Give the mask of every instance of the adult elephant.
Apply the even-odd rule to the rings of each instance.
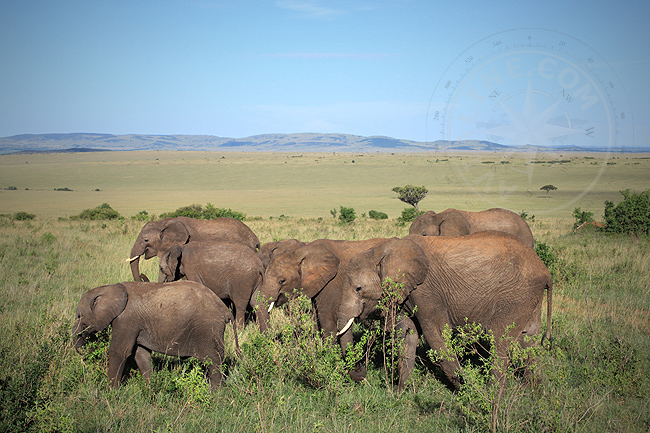
[[[195,219],[187,217],[177,217],[149,222],[142,228],[132,248],[129,260],[134,281],[143,281],[140,275],[139,262],[140,256],[144,255],[145,261],[155,256],[161,257],[168,249],[175,245],[182,245],[189,242],[215,240],[228,241],[241,243],[256,251],[260,245],[260,241],[253,231],[241,221],[233,218],[225,217],[209,220]]]
[[[222,300],[230,300],[234,306],[234,315],[238,326],[243,328],[246,309],[249,303],[252,293],[261,285],[264,273],[264,269],[261,261],[251,249],[244,245],[231,242],[191,242],[184,245],[176,245],[172,247],[161,257],[159,267],[159,283],[183,279],[198,282],[209,288]]]
[[[215,294],[203,285],[193,282],[181,281],[164,284],[145,282],[127,282],[94,288],[83,295],[78,304],[73,331],[73,346],[80,352],[89,337],[112,324],[112,333],[108,354],[108,377],[113,388],[120,385],[127,359],[133,358],[144,378],[149,381],[152,372],[151,357],[152,351],[174,356],[185,357],[189,356],[208,361],[208,372],[213,389],[219,386],[224,378],[220,368],[225,356],[224,334],[226,323],[233,322],[236,349],[239,354],[236,327],[231,312]]]
[[[378,308],[378,302],[385,290],[382,284],[388,277],[397,283],[395,288],[405,310],[412,313],[431,348],[438,351],[445,348],[442,332],[446,325],[455,327],[474,322],[495,333],[497,355],[506,358],[509,337],[527,346],[524,336],[537,336],[541,331],[541,308],[545,289],[547,293],[547,321],[546,338],[550,337],[552,302],[552,280],[548,271],[533,249],[513,236],[501,232],[487,231],[461,237],[427,237],[412,235],[387,242],[351,259],[346,270],[338,321],[342,337],[351,332],[350,325],[355,318],[362,319]],[[408,318],[402,325],[406,332],[404,358],[401,364],[398,387],[402,390],[414,366],[418,330]],[[439,364],[453,386],[457,388],[460,382],[456,373],[459,366],[458,360],[442,359]]]
[[[281,304],[287,300],[301,294],[313,301],[319,326],[327,334],[335,335],[337,328],[337,316],[342,286],[342,273],[351,257],[387,241],[384,237],[365,240],[355,241],[320,239],[274,258],[266,269],[263,284],[252,296],[251,303],[256,305],[260,320],[260,327],[262,331],[268,330],[268,313],[275,304]],[[341,344],[347,344],[347,340],[343,339]]]
[[[482,231],[493,230],[512,234],[526,244],[533,247],[534,241],[531,229],[522,217],[511,211],[500,208],[494,208],[477,212],[449,209],[439,213],[429,211],[417,217],[410,226],[409,233],[426,236],[463,236]]]

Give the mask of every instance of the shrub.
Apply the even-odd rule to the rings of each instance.
[[[378,211],[372,210],[370,210],[368,214],[368,216],[372,219],[377,220],[388,219],[388,215],[386,213]]]
[[[116,211],[107,203],[104,203],[99,206],[93,209],[89,209],[83,210],[80,214],[75,216],[71,216],[72,220],[82,219],[93,220],[110,220],[119,218],[120,214]]]
[[[140,221],[149,221],[153,219],[148,213],[146,210],[142,210],[144,211],[141,211],[135,215],[131,217],[133,220]]]
[[[15,220],[22,221],[35,219],[36,215],[30,213],[24,212],[20,211],[22,212],[17,212],[11,217]]]
[[[589,222],[593,222],[593,212],[583,211],[578,207],[576,207],[572,214],[575,219],[575,224],[574,222],[573,229],[575,230],[582,225]]]
[[[64,188],[54,188],[54,191],[73,191],[73,190],[66,187],[62,187]]]
[[[415,208],[405,208],[402,212],[400,218],[399,216],[398,221],[403,222],[401,223],[411,222],[420,215],[424,214],[424,212],[419,210]]]
[[[221,217],[229,217],[237,219],[241,221],[245,220],[245,214],[229,209],[216,208],[212,203],[208,203],[205,208],[199,204],[193,204],[179,208],[175,211],[161,214],[160,218],[170,218],[183,216],[198,219],[213,219]]]
[[[524,211],[522,210],[519,215],[520,217],[526,221],[529,221],[534,222],[535,220],[535,215],[529,215],[527,211]]]
[[[620,191],[624,198],[623,201],[615,205],[610,201],[605,201],[604,217],[606,226],[602,229],[608,232],[641,235],[646,234],[650,234],[650,190],[646,190],[640,193],[634,193],[629,190]]]
[[[354,209],[342,206],[340,206],[340,210],[339,221],[342,223],[349,223],[353,222],[356,218],[356,214]]]

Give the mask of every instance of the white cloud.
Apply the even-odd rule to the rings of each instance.
[[[338,16],[347,14],[346,10],[322,6],[320,1],[298,0],[279,0],[274,4],[281,8],[298,12],[309,17],[319,18],[320,17],[325,17]]]

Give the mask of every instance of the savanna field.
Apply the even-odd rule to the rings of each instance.
[[[650,242],[647,236],[612,234],[589,227],[574,231],[576,207],[602,223],[605,201],[620,202],[622,189],[640,192],[650,189],[650,157],[646,154],[365,154],[269,154],[200,152],[105,152],[97,153],[0,156],[0,396],[0,430],[47,432],[141,431],[162,432],[341,432],[414,431],[647,432],[650,428]],[[244,357],[236,358],[231,325],[226,328],[226,384],[212,393],[199,362],[154,355],[154,375],[148,385],[134,369],[118,390],[110,390],[106,373],[109,332],[102,333],[83,356],[74,351],[70,334],[79,297],[90,288],[133,279],[126,259],[145,220],[193,203],[244,212],[244,221],[264,243],[292,237],[306,242],[321,238],[354,240],[407,235],[409,224],[397,220],[408,205],[397,200],[391,188],[408,184],[427,186],[429,194],[418,206],[423,210],[508,208],[527,217],[541,256],[554,278],[551,342],[536,349],[536,383],[530,385],[511,369],[504,385],[493,383],[482,364],[495,365],[494,359],[463,365],[464,384],[456,394],[446,387],[426,343],[421,338],[415,373],[403,394],[396,391],[396,355],[391,337],[369,338],[368,379],[352,382],[338,346],[323,342],[314,329],[310,303],[298,300],[272,311],[270,335],[260,335],[252,313],[238,336]],[[70,218],[106,202],[122,217],[110,220],[87,220]],[[154,281],[158,272],[156,258],[141,262],[141,270]],[[382,327],[378,320],[355,328],[358,338]],[[348,224],[339,222],[341,206],[355,209],[356,219]],[[375,220],[368,217],[371,210],[387,213],[389,219]],[[557,190],[541,191],[544,185],[554,185]]]

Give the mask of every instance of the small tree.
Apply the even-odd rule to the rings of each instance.
[[[542,190],[546,191],[547,195],[546,195],[548,198],[548,193],[551,191],[558,190],[556,189],[558,188],[551,184],[547,184],[540,188],[540,190]]]
[[[340,212],[339,219],[341,223],[349,223],[355,220],[356,218],[356,214],[354,209],[346,207],[340,206]]]
[[[416,209],[418,209],[418,204],[421,200],[425,198],[428,192],[427,188],[423,186],[418,187],[411,185],[407,185],[403,187],[395,187],[391,190],[397,193],[399,200],[411,205]]]
[[[650,234],[650,190],[646,190],[640,193],[632,192],[628,189],[619,192],[625,198],[616,205],[610,201],[605,201],[604,218],[606,226],[604,230],[608,232],[641,235],[646,235]]]

